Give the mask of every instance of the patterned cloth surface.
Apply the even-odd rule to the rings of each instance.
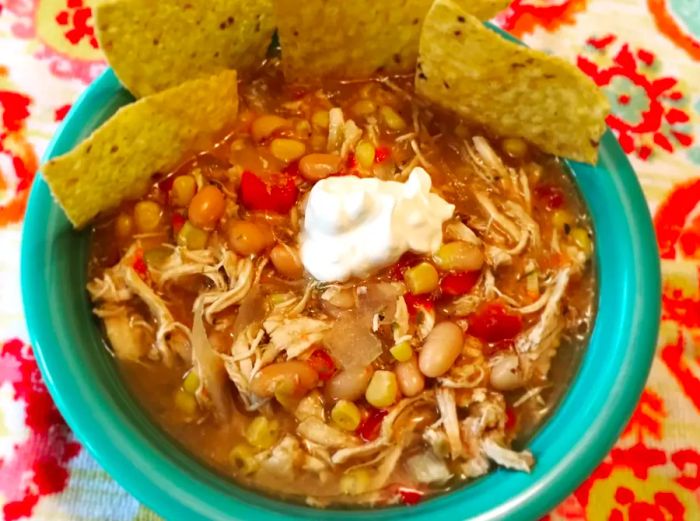
[[[578,490],[544,519],[554,520],[667,521],[700,521],[700,0],[516,0],[495,22],[536,48],[546,50],[575,63],[604,90],[614,110],[607,120],[637,171],[653,214],[663,265],[663,313],[656,359],[638,408],[615,448]],[[24,326],[18,277],[22,215],[38,161],[56,127],[78,95],[105,67],[95,38],[90,7],[85,0],[0,0],[0,252],[0,398],[0,506],[4,519],[129,521],[159,519],[118,486],[79,445],[55,408],[38,371]]]

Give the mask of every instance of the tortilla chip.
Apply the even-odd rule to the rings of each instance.
[[[609,107],[606,97],[589,78],[573,65],[562,60],[508,41],[465,12],[458,4],[450,0],[437,0],[425,20],[421,36],[418,64],[416,74],[416,92],[435,103],[482,125],[501,136],[517,136],[527,139],[544,151],[572,159],[593,163],[597,161],[598,143],[605,129],[605,120]]]
[[[177,85],[187,80],[210,75],[226,69],[235,69],[240,73],[258,66],[266,54],[274,29],[271,0],[108,0],[97,4],[96,11],[97,36],[109,62],[121,82],[137,97],[148,95]]]
[[[142,99],[122,108],[71,152],[51,160],[40,168],[53,194],[75,227],[81,228],[100,212],[115,207],[126,199],[140,197],[148,190],[153,175],[170,171],[190,155],[210,147],[223,137],[236,121],[238,107],[236,71],[224,71],[215,76],[190,81],[176,87]]]
[[[395,74],[412,72],[416,62],[421,24],[433,0],[306,0],[302,2],[295,0],[273,0],[282,51],[283,68],[287,79],[294,81],[310,81],[326,78],[344,79],[365,78],[377,74]],[[470,13],[488,19],[509,4],[510,0],[464,0]]]

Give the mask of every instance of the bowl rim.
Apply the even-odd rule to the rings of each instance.
[[[635,174],[613,135],[608,130],[601,144],[601,159],[598,167],[572,162],[568,163],[591,213],[596,234],[599,275],[598,313],[588,347],[575,377],[552,415],[529,443],[539,460],[530,476],[499,469],[466,487],[411,507],[411,518],[428,520],[437,514],[446,519],[462,519],[467,514],[472,519],[532,519],[547,512],[574,490],[612,448],[637,403],[653,360],[660,316],[660,262],[649,210]],[[120,424],[113,411],[104,411],[100,398],[84,391],[90,388],[90,373],[64,370],[71,351],[48,324],[47,315],[56,312],[47,302],[52,267],[45,250],[57,228],[48,224],[59,212],[43,179],[38,175],[31,190],[24,223],[21,256],[21,283],[27,327],[41,373],[58,408],[78,438],[106,471],[133,495],[166,518],[227,519],[251,519],[261,515],[268,519],[328,518],[397,520],[406,515],[406,507],[391,507],[367,511],[319,510],[272,499],[225,482],[230,489],[224,490],[214,473],[205,481],[184,473],[173,459],[159,452],[135,425]],[[109,68],[79,97],[43,155],[45,161],[72,147],[86,127],[94,126],[95,107],[102,107],[122,89]],[[595,346],[595,363],[590,361]],[[617,210],[612,217],[605,212]],[[610,351],[606,357],[604,343]]]

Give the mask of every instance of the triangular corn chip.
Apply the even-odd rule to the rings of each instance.
[[[72,151],[47,162],[41,170],[55,197],[75,227],[81,228],[100,212],[115,207],[124,200],[142,196],[151,184],[153,175],[167,173],[183,161],[187,156],[206,149],[216,143],[235,122],[238,108],[236,71],[224,71],[215,76],[190,81],[173,88],[137,101],[122,108]]]
[[[524,137],[545,152],[593,164],[597,161],[598,143],[605,129],[605,120],[609,107],[606,97],[591,80],[573,65],[562,60],[508,41],[482,24],[452,0],[436,0],[423,24],[415,83],[416,92],[431,101],[487,128],[499,135]]]
[[[322,78],[347,79],[365,78],[378,74],[409,73],[414,69],[418,50],[418,42],[421,24],[433,0],[307,0],[300,2],[293,0],[273,0],[274,9],[282,51],[282,59],[285,76],[292,81],[313,81]],[[507,6],[510,0],[475,0],[466,3],[471,14],[488,19]]]
[[[207,76],[226,69],[235,69],[240,73],[258,66],[266,54],[274,29],[271,0],[105,0],[96,5],[96,26],[99,42],[118,78],[135,96],[140,97],[169,88],[191,79]]]

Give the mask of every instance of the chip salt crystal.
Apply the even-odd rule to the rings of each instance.
[[[344,281],[352,277],[366,277],[376,270],[397,261],[402,254],[408,251],[423,254],[434,253],[442,244],[442,224],[453,215],[455,207],[431,191],[432,182],[428,173],[419,167],[413,169],[406,183],[348,176],[327,178],[316,183],[310,193],[306,209],[304,228],[301,240],[301,257],[306,270],[320,282]]]

